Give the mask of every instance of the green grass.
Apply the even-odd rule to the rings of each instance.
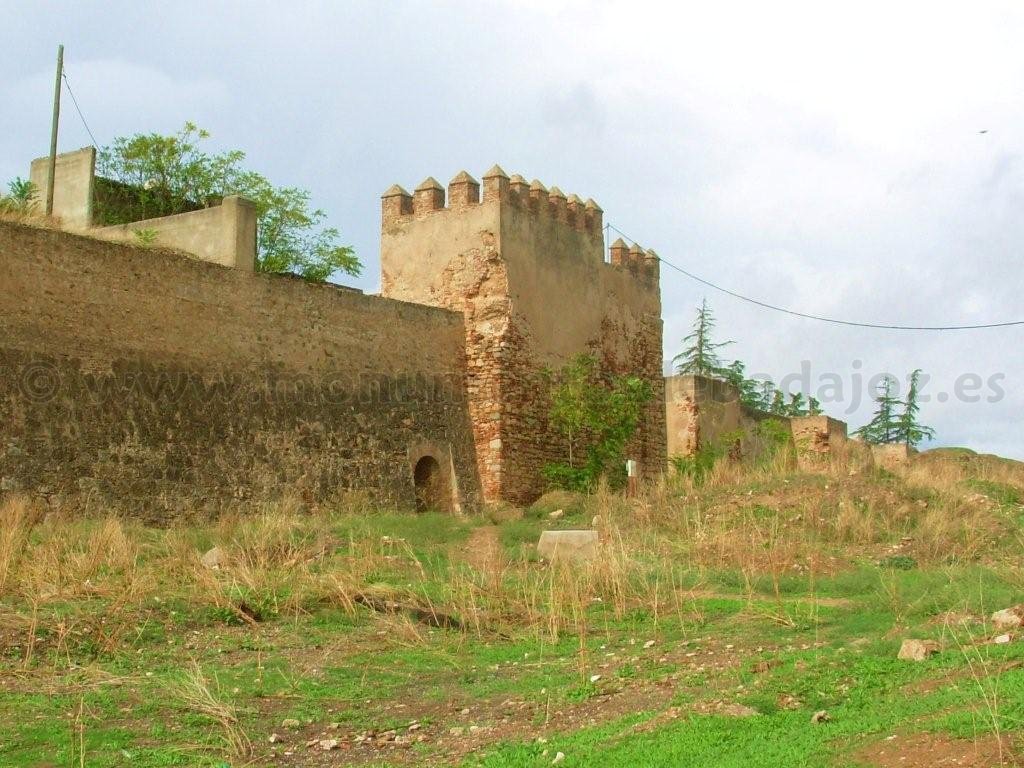
[[[543,766],[562,750],[566,766],[797,766],[832,768],[853,764],[848,755],[893,733],[935,732],[965,739],[991,732],[994,725],[1016,738],[1024,720],[1024,642],[989,645],[985,616],[1020,601],[1020,564],[959,559],[952,566],[831,547],[842,566],[812,577],[787,569],[775,574],[697,564],[676,532],[662,551],[638,550],[626,579],[637,594],[662,596],[657,606],[648,598],[616,603],[613,590],[584,598],[554,635],[548,623],[523,624],[526,597],[497,599],[497,586],[479,574],[474,593],[499,614],[480,634],[439,628],[358,606],[353,612],[323,593],[251,625],[227,610],[213,608],[175,575],[122,607],[113,606],[114,592],[85,589],[85,596],[41,601],[32,658],[26,662],[31,605],[6,595],[0,603],[0,766],[78,766],[80,742],[89,768],[243,765],[224,749],[221,728],[208,716],[188,709],[173,693],[191,661],[200,665],[218,699],[234,707],[255,748],[255,766],[275,763],[266,737],[287,718],[313,722],[287,738],[300,760],[307,741],[337,722],[337,737],[401,727],[417,718],[428,741],[400,752],[359,753],[365,765],[386,765]],[[451,604],[452,576],[467,569],[465,543],[482,522],[434,514],[376,513],[363,515],[340,514],[325,521],[331,544],[325,560],[311,567],[316,575],[347,559],[369,557],[361,588],[387,587],[462,615],[465,605]],[[551,571],[527,558],[543,527],[587,525],[594,509],[555,497],[500,526],[496,534],[518,569],[501,576],[507,588],[518,580],[539,579],[533,599],[550,600],[558,584],[543,581]],[[778,492],[782,483],[768,478],[707,492],[696,504],[732,505],[735,496]],[[896,652],[905,636],[938,640],[944,650],[924,663],[898,662]],[[1018,486],[980,479],[970,485],[1011,512],[1021,504]],[[133,527],[141,563],[165,553],[167,532]],[[869,482],[901,499],[935,494],[907,490],[895,475],[877,476]],[[450,727],[484,726],[474,742],[452,756]],[[785,493],[827,493],[821,477],[792,477]],[[219,534],[210,526],[180,531],[199,553]],[[715,713],[728,704],[752,706],[759,714],[747,718]],[[102,630],[121,621],[126,630],[119,642],[104,647]],[[761,500],[749,504],[755,520],[771,519],[772,505]],[[811,714],[824,708],[831,721],[812,725]],[[116,581],[117,573],[101,568],[94,579]],[[553,521],[548,517],[555,503],[567,514]],[[86,537],[92,524],[82,522],[73,535]],[[895,529],[880,551],[902,535]]]

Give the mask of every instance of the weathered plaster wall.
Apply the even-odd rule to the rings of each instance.
[[[497,168],[484,177],[482,201],[478,184],[463,172],[449,184],[447,208],[444,190],[431,178],[410,195],[396,185],[384,195],[382,223],[382,293],[387,296],[458,309],[466,314],[469,390],[483,490],[489,500],[530,501],[543,488],[539,469],[546,463],[563,457],[562,443],[549,427],[547,398],[540,373],[545,367],[557,368],[582,351],[594,354],[609,372],[638,374],[648,379],[655,394],[632,452],[649,478],[663,471],[665,456],[660,300],[656,265],[637,260],[618,266],[604,264],[600,208],[534,184],[532,189],[517,177],[508,178]]]
[[[253,271],[255,267],[257,217],[254,203],[237,196],[229,196],[218,205],[190,212],[125,224],[91,229],[89,234],[100,238],[136,244],[140,241],[137,232],[148,230],[155,235],[154,246],[186,251],[200,259],[224,266]]]
[[[383,502],[413,504],[412,466],[425,454],[435,455],[462,503],[473,507],[480,495],[464,386],[466,329],[460,314],[282,277],[264,276],[202,262],[179,254],[0,222],[0,488],[28,490],[57,500],[125,510],[154,519],[295,494],[311,502],[326,501],[348,488],[366,489]]]
[[[740,451],[759,422],[769,418],[779,421],[786,429],[790,429],[790,420],[749,408],[741,403],[738,390],[724,381],[701,376],[675,375],[666,378],[665,409],[667,429],[668,456],[693,456],[702,445],[720,446],[725,438],[741,432]]]
[[[91,236],[139,245],[138,231],[149,230],[157,236],[154,245],[184,251],[211,263],[252,271],[255,266],[257,239],[257,217],[254,203],[237,196],[228,196],[221,204],[171,216],[147,219],[114,226],[94,226],[94,208],[97,190],[95,172],[96,150],[92,146],[72,152],[57,155],[56,162],[53,215],[64,229],[71,231],[88,231]],[[31,162],[30,179],[38,190],[37,210],[43,210],[49,173],[48,158],[39,158]],[[124,190],[132,189],[124,185],[115,185]]]
[[[798,460],[803,467],[811,467],[817,462],[825,460],[847,442],[847,425],[843,422],[824,415],[791,418],[790,422],[794,443],[796,447]]]
[[[86,147],[73,152],[60,154],[56,157],[54,194],[52,215],[66,228],[74,230],[86,229],[93,224],[94,176],[96,153],[95,147]],[[49,157],[33,159],[30,168],[30,179],[37,191],[36,209],[44,212],[49,178]]]

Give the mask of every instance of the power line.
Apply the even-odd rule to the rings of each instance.
[[[98,148],[99,144],[88,125],[87,121],[86,121],[71,87],[65,70],[63,74],[64,83],[72,100],[76,110],[88,134],[92,140],[94,146]]]
[[[969,330],[1024,325],[1024,320],[966,325],[923,326],[888,324],[852,321],[827,317],[793,310],[768,303],[733,291],[702,278],[658,256],[659,262],[702,284],[733,297],[764,308],[798,317],[846,326],[894,330],[933,331],[956,330]],[[606,232],[609,228],[635,244],[634,239],[610,223],[605,226]]]

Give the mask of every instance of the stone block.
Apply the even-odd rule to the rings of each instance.
[[[543,531],[538,543],[538,554],[544,559],[550,562],[568,559],[587,561],[594,559],[598,553],[599,536],[597,530],[551,530]]]

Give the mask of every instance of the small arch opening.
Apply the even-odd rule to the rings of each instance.
[[[419,459],[413,470],[417,512],[434,511],[448,511],[449,506],[446,501],[443,472],[439,463],[433,456],[427,455]]]

